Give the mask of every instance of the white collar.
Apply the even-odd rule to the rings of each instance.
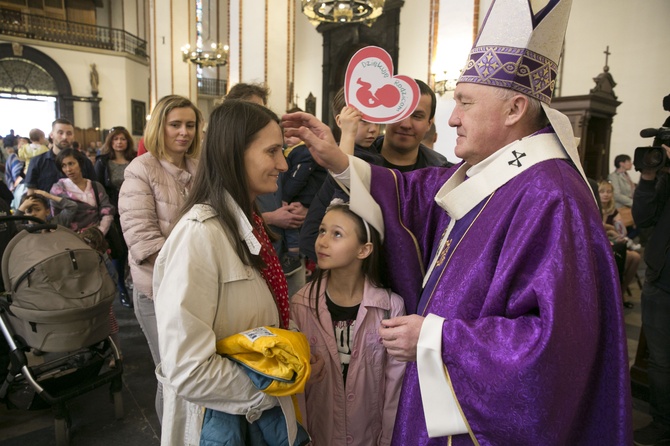
[[[261,244],[253,233],[253,226],[237,203],[227,191],[225,191],[228,206],[230,207],[238,221],[238,232],[241,239],[244,240],[252,255],[259,255],[261,248]]]
[[[533,135],[514,142],[504,147],[477,165],[470,167],[466,164],[462,165],[441,188],[435,196],[435,200],[453,219],[459,220],[486,197],[513,178],[539,162],[551,159],[563,159],[568,158],[556,134],[552,133]],[[475,167],[475,176],[465,181],[465,174]]]
[[[495,152],[482,161],[473,166],[470,167],[466,172],[467,177],[471,178],[476,175],[482,171],[488,166],[496,159],[502,155],[505,151],[508,146],[506,146],[499,149]]]

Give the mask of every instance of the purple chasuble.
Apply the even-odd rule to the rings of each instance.
[[[421,283],[450,220],[446,212],[433,199],[439,189],[457,169],[429,168],[403,174],[376,166],[372,168],[371,193],[382,209],[385,222],[385,247],[392,288],[405,299],[408,314],[416,313],[421,301],[422,315],[432,313],[445,318],[442,330],[442,358],[468,426],[480,445],[632,445],[630,386],[620,287],[611,249],[592,195],[577,170],[567,161],[554,159],[541,162],[508,181],[456,223],[450,235],[452,241],[443,262],[435,268],[424,291]],[[406,368],[393,437],[393,445],[448,445],[449,437],[429,439],[427,435],[416,365],[413,361]],[[453,445],[473,445],[470,435],[451,436]]]

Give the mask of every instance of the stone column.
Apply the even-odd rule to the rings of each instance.
[[[230,30],[228,34],[230,39],[229,78],[229,88],[238,82],[267,84],[271,91],[268,106],[280,115],[286,111],[290,103],[289,86],[293,79],[293,67],[295,4],[294,0],[229,0],[230,13],[229,18]]]
[[[149,20],[150,26],[150,40],[151,109],[162,96],[174,94],[180,95],[188,98],[195,103],[197,102],[197,85],[195,65],[183,61],[181,49],[186,43],[195,46],[196,35],[195,0],[173,0],[166,2],[159,0],[150,0]]]

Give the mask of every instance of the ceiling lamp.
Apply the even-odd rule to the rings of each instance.
[[[446,70],[438,81],[436,78],[436,74],[432,72],[433,84],[433,91],[440,96],[441,96],[448,92],[455,90],[458,78],[453,76],[449,77]]]
[[[302,11],[309,19],[312,24],[317,25],[324,22],[329,23],[364,23],[370,26],[382,13],[385,0],[301,0],[302,7]]]
[[[184,62],[192,63],[201,67],[214,67],[226,65],[228,61],[228,53],[229,47],[226,45],[211,43],[211,50],[204,50],[201,48],[196,48],[195,50],[191,50],[191,48],[188,44],[182,47],[182,56]]]

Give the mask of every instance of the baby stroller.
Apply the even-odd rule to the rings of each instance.
[[[0,370],[0,400],[10,408],[33,410],[51,407],[55,417],[55,433],[57,445],[69,445],[70,421],[67,404],[69,400],[109,383],[116,419],[123,417],[122,384],[122,362],[117,348],[110,337],[109,311],[116,294],[116,286],[108,273],[103,258],[69,229],[57,225],[38,224],[28,226],[10,240],[2,257],[2,278],[6,291],[0,300],[0,341],[9,353],[9,366],[7,370]],[[0,224],[13,224],[13,220],[30,220],[42,223],[38,218],[22,217],[0,217]]]

